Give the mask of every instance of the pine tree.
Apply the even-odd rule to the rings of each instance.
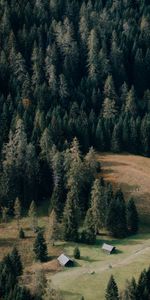
[[[75,195],[73,190],[70,190],[67,195],[66,205],[65,206],[64,211],[62,224],[63,226],[63,234],[64,240],[71,241],[77,241],[78,239],[78,217],[77,213],[78,207],[76,206],[76,202]]]
[[[54,246],[54,242],[58,239],[59,233],[58,223],[56,214],[54,208],[51,213],[49,219],[50,217],[49,227],[50,235],[49,237],[53,244]]]
[[[16,277],[22,275],[23,271],[23,267],[22,265],[21,258],[18,251],[16,247],[14,247],[10,255],[11,265],[14,273]]]
[[[106,226],[111,235],[112,235],[115,237],[125,237],[127,233],[127,227],[126,212],[126,208],[123,194],[120,189],[116,192],[115,198],[111,201],[109,206],[108,211],[106,222]]]
[[[95,29],[92,29],[89,36],[88,41],[88,61],[89,77],[94,84],[97,84],[98,80],[99,70],[99,63],[98,59],[99,47],[99,43],[97,33]]]
[[[140,299],[144,300],[148,300],[148,292],[147,287],[149,287],[149,283],[147,281],[147,274],[145,268],[144,270],[140,275],[137,286],[137,298]]]
[[[43,234],[40,230],[37,235],[34,243],[33,250],[35,254],[36,259],[42,262],[43,262],[47,260],[47,247],[45,239]]]
[[[25,234],[23,229],[21,228],[20,227],[19,233],[19,237],[20,239],[24,239],[25,238]]]
[[[93,220],[95,224],[95,232],[97,235],[98,230],[103,227],[105,226],[106,214],[106,206],[104,194],[104,188],[101,186],[100,181],[99,179],[95,179],[92,189],[91,194],[91,207],[93,216]]]
[[[21,211],[21,204],[19,199],[17,196],[14,206],[14,212],[15,218],[17,221],[18,230],[19,232],[20,225]]]
[[[93,213],[92,208],[89,208],[86,214],[86,216],[84,222],[84,227],[82,232],[81,233],[81,242],[84,242],[90,244],[94,244],[96,240],[95,223],[93,217]]]
[[[8,300],[14,299],[15,300],[24,300],[29,299],[27,300],[32,300],[33,298],[30,292],[27,288],[20,286],[18,284],[16,285],[15,286],[14,290],[10,291],[10,292],[7,299]]]
[[[134,87],[132,85],[132,87],[129,91],[127,95],[125,107],[125,112],[131,114],[132,116],[136,116],[137,112],[136,98],[135,91]]]
[[[73,254],[75,259],[80,259],[80,251],[78,247],[76,246],[74,249],[74,253]]]
[[[105,120],[106,119],[112,119],[117,116],[117,109],[116,104],[117,98],[115,90],[113,81],[112,76],[109,75],[106,80],[104,88],[104,96],[105,96],[102,109],[102,114]]]
[[[108,300],[119,300],[118,288],[114,278],[112,274],[111,276],[108,283],[106,291],[105,299]]]
[[[113,152],[118,153],[121,151],[122,142],[121,139],[121,124],[119,123],[115,125],[113,132],[111,144],[111,148]]]
[[[127,224],[129,232],[129,233],[134,234],[138,232],[139,222],[138,213],[133,199],[131,198],[128,203],[127,206]]]
[[[38,223],[37,214],[37,209],[36,205],[34,201],[32,201],[29,208],[28,215],[31,221],[31,227],[32,227],[34,231],[36,231]]]
[[[137,286],[134,276],[131,281],[127,281],[125,290],[124,291],[122,299],[125,300],[138,300],[137,290]]]

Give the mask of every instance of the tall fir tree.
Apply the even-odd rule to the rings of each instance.
[[[45,262],[47,259],[48,255],[47,251],[47,247],[45,239],[43,233],[40,231],[39,231],[35,239],[33,247],[33,250],[35,254],[36,259],[42,262]]]
[[[111,276],[108,283],[106,291],[105,298],[107,300],[119,300],[119,297],[118,288],[114,278],[112,274]]]
[[[133,199],[132,198],[128,201],[127,208],[127,224],[129,233],[134,234],[138,232],[139,224],[139,219],[137,210]]]

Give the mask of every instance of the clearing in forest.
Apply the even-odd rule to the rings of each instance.
[[[121,187],[125,195],[126,199],[128,199],[133,196],[136,204],[143,223],[150,223],[150,213],[150,158],[135,155],[121,154],[113,154],[106,153],[102,154],[97,154],[98,159],[101,163],[102,169],[102,173],[105,179],[113,183],[115,187]]]

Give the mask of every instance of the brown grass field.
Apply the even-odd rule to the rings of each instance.
[[[114,186],[114,188],[121,187],[125,195],[125,198],[128,199],[133,196],[141,218],[142,223],[146,223],[150,224],[150,158],[143,157],[134,155],[122,154],[103,154],[98,154],[97,157],[101,163],[102,169],[102,173],[104,177],[107,181],[112,182]]]

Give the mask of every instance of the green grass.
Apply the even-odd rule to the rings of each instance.
[[[64,300],[80,300],[82,295],[84,296],[86,300],[105,299],[105,290],[110,276],[112,273],[115,277],[118,284],[120,291],[124,288],[126,279],[132,279],[132,276],[138,277],[141,271],[145,268],[147,268],[150,260],[150,233],[143,233],[121,240],[108,239],[108,237],[103,236],[103,240],[99,237],[95,246],[79,245],[81,253],[81,259],[77,261],[77,265],[73,268],[69,269],[69,268],[63,270],[63,271],[56,274],[51,278],[55,286],[61,290],[64,296]],[[109,255],[102,251],[101,248],[103,241],[108,242],[116,246],[118,250],[117,254]],[[64,252],[69,255],[72,256],[75,244],[64,244]],[[91,274],[92,270],[96,273]],[[111,264],[112,268],[109,268]]]

